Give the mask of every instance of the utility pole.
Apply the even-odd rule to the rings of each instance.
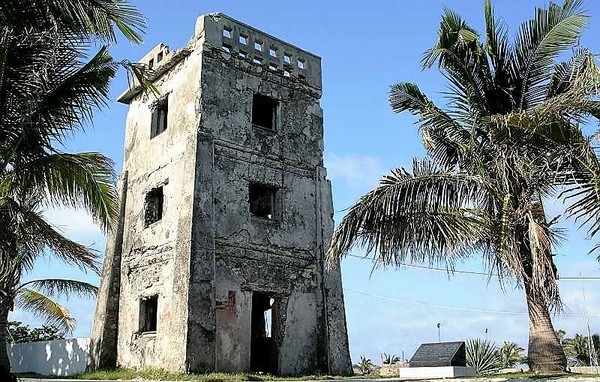
[[[438,342],[441,342],[441,323],[437,323],[438,335]]]

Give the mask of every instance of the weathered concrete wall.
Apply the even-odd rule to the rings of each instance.
[[[75,338],[73,339],[66,339],[13,344],[7,345],[11,368],[12,373],[36,373],[41,375],[54,376],[71,376],[85,372],[88,361],[88,356],[90,348],[90,338]]]
[[[155,83],[168,100],[168,122],[166,131],[150,139],[151,110],[159,101],[154,96],[129,89],[120,99],[130,104],[126,130],[124,170],[128,172],[127,199],[124,211],[119,290],[117,364],[123,367],[158,367],[179,371],[247,371],[251,370],[253,297],[261,293],[273,299],[273,363],[278,374],[308,374],[316,372],[346,374],[351,372],[339,269],[326,270],[322,260],[333,229],[331,192],[323,165],[323,119],[319,101],[321,94],[320,58],[221,14],[199,17],[195,33],[185,51],[171,52],[162,43],[142,59],[155,65]],[[274,216],[270,219],[253,216],[249,209],[249,186],[255,182],[276,188]],[[253,94],[259,94],[277,100],[277,117],[274,129],[268,130],[251,125]],[[144,195],[157,186],[163,186],[164,204],[162,220],[144,226]],[[140,332],[140,299],[158,295],[158,322],[156,332]]]
[[[200,53],[190,55],[155,81],[162,97],[167,97],[168,107],[167,129],[153,138],[150,137],[152,108],[158,100],[153,94],[141,94],[132,100],[127,118],[124,168],[129,174],[128,202],[125,211],[125,228],[121,272],[121,295],[119,307],[118,365],[124,367],[161,367],[171,370],[183,371],[187,369],[185,342],[187,331],[189,274],[190,269],[192,209],[196,155],[196,127],[199,119],[197,102],[201,68]],[[158,294],[158,322],[156,332],[140,333],[140,299]],[[150,190],[159,186],[163,187],[164,199],[162,219],[146,227],[144,219],[145,197]]]

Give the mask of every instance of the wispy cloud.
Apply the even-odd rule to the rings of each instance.
[[[347,191],[355,193],[364,192],[375,187],[382,176],[389,171],[382,164],[380,159],[372,156],[354,155],[340,155],[330,152],[325,155],[325,164],[328,171],[328,175],[334,184],[334,188],[337,182],[342,182]]]
[[[103,235],[103,234],[99,226],[94,222],[92,218],[85,210],[68,208],[52,208],[45,211],[44,215],[52,224],[71,236],[76,237],[78,236]]]

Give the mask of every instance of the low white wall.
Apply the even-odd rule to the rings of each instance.
[[[399,368],[399,377],[409,379],[432,379],[447,378],[462,377],[475,376],[476,372],[475,368],[471,367],[447,366],[442,367],[417,367]]]
[[[85,372],[88,360],[90,344],[90,338],[76,338],[74,339],[69,339],[11,344],[8,345],[8,350],[11,367],[11,371],[15,373],[34,373],[45,375],[68,376]]]

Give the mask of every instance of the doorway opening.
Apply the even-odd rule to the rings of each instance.
[[[251,371],[256,372],[262,372],[272,374],[276,374],[276,352],[274,339],[273,312],[273,308],[277,301],[273,297],[266,293],[254,292],[252,298],[251,331]]]

